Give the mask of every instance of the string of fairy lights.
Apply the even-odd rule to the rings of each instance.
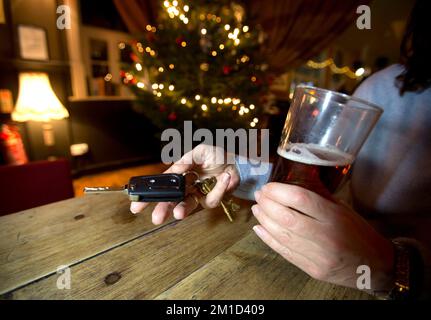
[[[332,58],[330,58],[326,60],[321,62],[316,62],[312,60],[310,60],[305,64],[309,67],[313,69],[323,69],[329,67],[331,71],[335,74],[343,74],[347,76],[352,79],[358,79],[362,77],[367,73],[366,69],[361,67],[354,71],[350,68],[347,66],[339,67],[337,66]]]
[[[193,98],[181,97],[179,103],[192,109],[195,103],[200,103],[200,108],[204,113],[208,112],[211,106],[215,107],[218,112],[222,112],[223,108],[229,107],[233,112],[237,112],[239,116],[244,116],[257,107],[253,104],[244,104],[239,97],[206,97],[201,94],[196,94]],[[210,50],[210,56],[215,57],[229,46],[239,46],[241,42],[241,37],[249,38],[250,27],[246,25],[242,25],[238,27],[233,27],[226,23],[223,27],[226,33],[226,40],[219,44],[214,48]],[[175,85],[171,83],[145,83],[145,80],[136,80],[132,73],[126,72],[123,79],[124,84],[134,83],[138,89],[151,91],[155,97],[160,98],[165,95],[175,96]],[[177,0],[172,1],[164,0],[163,5],[170,19],[179,19],[183,24],[187,25],[190,21],[190,17],[187,16],[190,10],[190,6],[186,4],[180,6]],[[148,46],[144,47],[141,42],[136,42],[136,49],[142,54],[147,54],[151,57],[156,57],[157,53],[154,49]],[[222,23],[222,18],[214,14],[208,13],[209,14],[201,13],[199,16],[200,21],[211,20],[217,23]],[[175,69],[175,65],[171,63],[167,67],[159,66],[156,71],[160,73]],[[250,56],[244,55],[237,59],[237,64],[250,62]],[[200,63],[200,69],[205,72],[209,70],[209,63]],[[157,28],[151,25],[147,25],[146,30],[153,33],[157,33]],[[250,123],[250,127],[255,127],[260,120],[255,116]],[[135,62],[135,68],[139,73],[144,69],[141,63]],[[201,37],[205,37],[208,31],[204,26],[200,30]],[[179,45],[183,48],[187,47],[187,42],[181,38]],[[120,43],[118,47],[122,50],[126,48],[126,43]],[[255,76],[251,76],[249,81],[254,82],[258,81]]]

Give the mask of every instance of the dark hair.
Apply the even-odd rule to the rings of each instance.
[[[427,0],[417,0],[410,15],[409,19],[401,45],[401,62],[405,67],[405,71],[397,77],[397,80],[401,95],[408,91],[416,92],[420,92],[428,88],[431,84],[431,63],[427,60],[431,59],[431,20],[429,16],[431,9],[431,1]]]

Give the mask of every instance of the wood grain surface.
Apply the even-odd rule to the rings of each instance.
[[[241,202],[241,210],[236,215],[233,223],[229,222],[221,209],[202,210],[181,221],[171,220],[159,227],[152,225],[150,215],[151,207],[141,214],[134,216],[129,211],[129,201],[122,195],[109,194],[76,198],[6,216],[0,218],[0,289],[3,299],[372,299],[369,295],[360,291],[328,284],[314,280],[271,250],[254,234],[251,228],[257,222],[251,213],[249,202]],[[57,286],[58,279],[57,268],[63,265],[70,266],[71,288],[60,290]]]
[[[98,256],[71,267],[71,290],[59,290],[56,285],[58,277],[57,273],[34,283],[12,292],[8,297],[15,299],[150,299],[154,298],[206,264],[246,235],[256,222],[251,214],[250,206],[243,205],[241,211],[236,215],[233,224],[228,221],[222,210],[203,210],[180,222],[170,224]]]
[[[370,299],[370,296],[360,291],[328,284],[313,279],[277,254],[262,242],[254,233],[251,233],[207,264],[160,295],[155,299],[251,299],[269,299],[273,300],[298,299]]]
[[[0,217],[0,294],[24,285],[42,277],[56,272],[58,267],[62,265],[72,265],[113,247],[156,228],[151,222],[150,215],[143,213],[136,216],[130,213],[129,208],[130,204],[126,196],[119,194],[111,194],[107,195],[94,195],[71,199],[5,216]]]

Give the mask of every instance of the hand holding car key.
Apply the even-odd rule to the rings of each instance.
[[[186,192],[185,176],[190,173],[195,174],[194,172],[187,172],[183,175],[177,174],[169,174],[169,173],[157,175],[141,176],[132,177],[127,185],[122,188],[100,187],[88,187],[84,188],[84,193],[89,194],[96,194],[110,192],[122,192],[129,196],[129,200],[137,202],[179,202],[184,200]],[[195,180],[191,186],[197,186],[197,189],[205,196],[213,190],[217,182],[217,178],[213,176],[200,181],[199,179]],[[221,200],[220,203],[230,222],[233,222],[232,214],[239,209],[239,206],[231,200]]]
[[[220,164],[216,161],[217,157],[226,155],[222,148],[205,145],[201,144],[191,151],[185,154],[180,160],[176,162],[162,175],[163,179],[155,181],[158,194],[155,198],[152,196],[156,194],[153,187],[151,192],[143,192],[140,188],[146,185],[148,189],[151,176],[143,176],[131,179],[130,183],[125,188],[121,188],[120,191],[127,193],[132,201],[131,206],[131,211],[136,214],[142,211],[150,202],[159,202],[152,211],[152,220],[154,224],[160,224],[164,222],[171,213],[177,219],[183,219],[187,216],[201,204],[205,208],[214,208],[218,207],[226,194],[233,192],[239,184],[240,177],[234,164],[230,164],[226,163]],[[201,192],[197,192],[196,187],[199,187],[199,183],[194,187],[191,187],[195,181],[188,181],[190,176],[184,177],[183,174],[192,171],[196,173],[195,176],[202,184],[207,178],[216,177],[216,183],[212,182],[211,187],[205,196]],[[239,207],[230,201],[225,202],[229,215]],[[118,189],[113,190],[109,188],[88,188],[87,193],[100,191],[104,192],[111,191],[118,191]],[[168,174],[172,177],[178,178],[177,182],[167,181]],[[134,182],[141,182],[134,186],[134,191],[130,189]],[[165,194],[161,199],[160,194],[162,187]],[[174,198],[162,198],[168,194]],[[178,182],[177,188],[171,188]],[[181,183],[184,183],[184,188],[181,187]],[[137,195],[137,191],[142,192]]]

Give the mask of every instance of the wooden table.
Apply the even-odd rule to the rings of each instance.
[[[150,215],[151,208],[136,216],[129,213],[129,203],[125,196],[112,194],[80,197],[0,217],[0,293],[2,299],[370,299],[368,295],[359,291],[327,284],[312,279],[268,248],[251,230],[256,221],[250,212],[250,203],[241,203],[242,210],[235,216],[235,222],[230,224],[221,210],[202,210],[181,221],[170,220],[162,226],[152,226]],[[60,290],[57,286],[57,281],[61,275],[56,270],[61,266],[70,266],[71,288]]]

